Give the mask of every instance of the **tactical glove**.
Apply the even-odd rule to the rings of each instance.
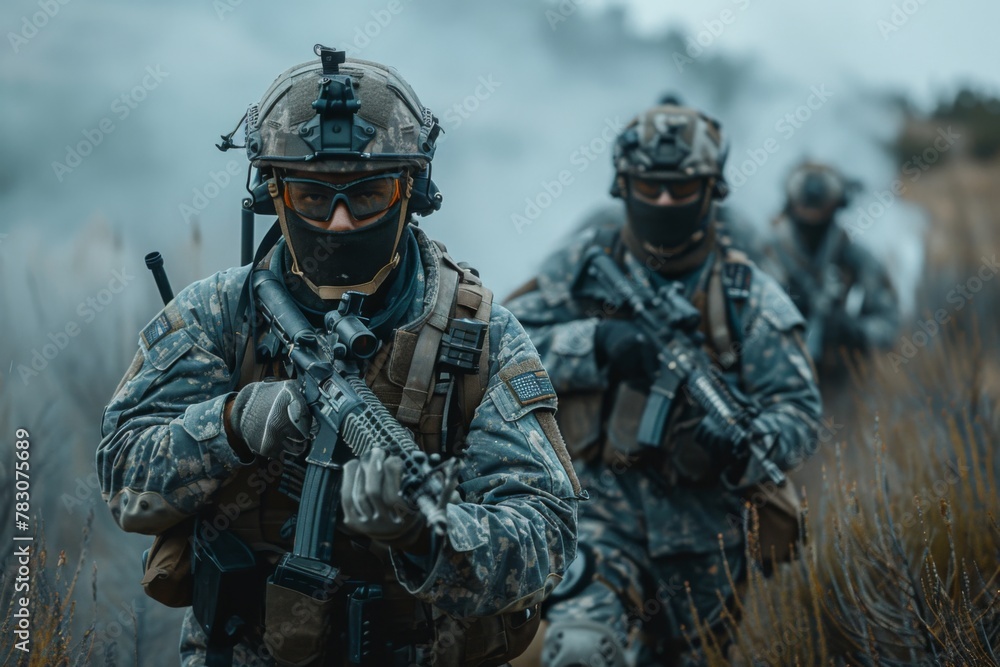
[[[246,385],[235,397],[228,419],[228,423],[232,433],[254,453],[267,458],[277,458],[285,451],[301,452],[307,442],[312,421],[312,417],[297,382],[293,380],[256,382]]]
[[[696,441],[711,457],[721,464],[732,458],[741,456],[743,452],[739,450],[747,443],[735,442],[733,433],[726,422],[711,415],[706,415],[697,426],[694,435]]]
[[[766,430],[755,421],[751,423],[746,438],[734,440],[736,434],[725,426],[724,422],[712,416],[706,416],[699,424],[695,431],[695,440],[715,463],[727,485],[731,487],[737,484],[746,470],[751,457],[751,446],[755,443],[762,448],[765,455],[775,443]]]
[[[383,449],[374,449],[359,459],[353,459],[345,464],[341,492],[341,502],[344,518],[343,526],[350,532],[365,535],[390,547],[418,553],[427,549],[429,537],[427,525],[423,515],[411,508],[400,495],[403,461],[398,456],[387,456]]]
[[[843,346],[849,349],[862,348],[867,348],[867,338],[860,322],[844,313],[834,313],[827,317],[824,323],[823,337],[826,344],[838,347]]]
[[[605,319],[598,324],[595,334],[595,353],[599,367],[608,367],[610,377],[614,380],[628,382],[640,388],[648,388],[652,382],[658,367],[656,353],[652,345],[636,324],[628,320],[612,319]]]

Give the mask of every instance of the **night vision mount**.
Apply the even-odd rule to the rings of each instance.
[[[353,82],[350,75],[340,72],[339,65],[346,61],[346,53],[317,44],[313,51],[320,57],[323,70],[319,83],[319,95],[312,105],[318,114],[299,128],[299,133],[304,141],[313,149],[317,158],[344,153],[360,153],[372,140],[376,132],[375,127],[357,115],[361,105],[355,94]]]

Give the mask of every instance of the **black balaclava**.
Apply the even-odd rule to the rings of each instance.
[[[786,212],[793,225],[797,236],[811,254],[816,254],[830,230],[837,209],[842,205],[843,194],[832,186],[826,173],[807,173],[801,185],[801,192],[796,196],[790,196],[786,208]],[[799,210],[813,212],[808,218],[803,217]]]
[[[294,211],[285,207],[282,197],[278,196],[276,183],[272,194],[281,227],[293,260],[291,271],[300,277],[308,288],[323,300],[339,299],[346,291],[355,291],[370,295],[376,292],[388,276],[400,262],[399,243],[405,223],[410,186],[406,183],[404,196],[377,220],[359,229],[344,232],[321,229],[308,223]]]
[[[398,267],[392,271],[376,292],[363,300],[362,315],[371,318],[367,325],[380,340],[386,340],[389,334],[402,323],[414,297],[421,259],[418,241],[408,225],[403,231],[399,246],[400,261]],[[340,300],[323,300],[310,289],[301,278],[288,270],[292,263],[290,251],[286,242],[282,244],[280,262],[275,265],[284,278],[287,288],[307,318],[317,326],[322,326],[325,313],[338,307]]]
[[[665,206],[647,203],[630,194],[626,200],[626,209],[628,216],[628,223],[637,237],[652,246],[668,250],[679,248],[684,245],[699,231],[703,231],[707,228],[708,220],[705,194],[690,204]]]
[[[629,250],[647,265],[663,275],[679,275],[697,267],[704,261],[714,244],[714,230],[711,191],[711,182],[704,184],[701,197],[689,204],[661,206],[639,200],[629,191],[624,198],[627,216],[627,222],[622,232],[622,238]]]

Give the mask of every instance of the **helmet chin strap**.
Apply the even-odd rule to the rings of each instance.
[[[291,272],[300,278],[307,287],[320,298],[324,300],[339,300],[349,291],[359,292],[366,295],[374,294],[393,270],[399,265],[401,257],[398,251],[399,243],[405,223],[407,208],[412,188],[412,178],[407,174],[407,188],[402,198],[391,260],[378,270],[369,281],[359,284],[344,286],[316,285],[300,268],[296,250],[291,240],[286,217],[287,211],[275,180],[273,176],[268,182],[268,190],[274,203],[280,227],[289,249],[292,259]]]

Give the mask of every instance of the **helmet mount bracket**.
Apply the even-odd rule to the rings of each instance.
[[[342,153],[360,153],[376,135],[376,128],[357,115],[362,104],[355,94],[355,85],[350,75],[340,72],[338,65],[346,61],[346,53],[317,44],[313,50],[320,56],[323,72],[318,83],[318,97],[311,105],[316,111],[316,115],[298,128],[298,134],[313,150],[317,157],[335,155]]]

